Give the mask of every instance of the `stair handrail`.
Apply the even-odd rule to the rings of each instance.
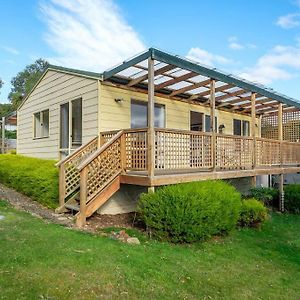
[[[87,166],[104,151],[119,138],[123,135],[124,131],[122,130],[121,130],[108,141],[97,150],[90,156],[85,160],[82,162],[77,166],[77,170],[80,172]]]
[[[75,156],[85,148],[89,146],[89,145],[97,140],[98,140],[99,137],[97,136],[95,137],[85,144],[81,145],[80,147],[75,150],[70,154],[66,157],[55,164],[56,167],[58,167],[67,162]]]

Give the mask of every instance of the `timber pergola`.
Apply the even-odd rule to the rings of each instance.
[[[276,116],[277,140],[280,149],[278,153],[280,157],[278,162],[281,168],[277,169],[274,173],[280,174],[280,190],[283,186],[283,173],[293,171],[289,169],[284,169],[282,160],[283,138],[283,121],[285,113],[296,113],[296,120],[300,115],[300,103],[294,99],[278,93],[262,85],[248,81],[220,71],[215,68],[210,68],[199,63],[164,52],[154,48],[151,48],[145,52],[103,73],[102,78],[104,83],[148,94],[147,166],[147,181],[150,186],[162,184],[163,179],[155,176],[155,152],[154,105],[154,97],[158,96],[176,100],[210,107],[211,154],[212,160],[210,178],[212,173],[216,178],[224,178],[224,172],[218,172],[216,168],[217,155],[216,141],[220,138],[215,131],[215,109],[223,110],[251,116],[251,131],[252,145],[249,154],[252,150],[252,170],[243,172],[245,176],[254,176],[271,172],[256,170],[257,159],[257,151],[265,141],[258,141],[255,136],[256,118],[263,116]],[[241,176],[241,170],[236,174],[227,173],[229,177]],[[173,183],[179,181],[178,176],[174,175]],[[274,149],[278,146],[274,144],[270,149]],[[196,174],[196,179],[201,178]],[[130,181],[130,176],[126,179]],[[296,171],[300,169],[296,167]]]
[[[120,87],[148,93],[153,89],[153,96],[159,96],[191,103],[209,106],[212,94],[214,94],[215,102],[215,108],[232,112],[236,112],[242,114],[251,115],[251,109],[255,108],[255,116],[273,114],[278,112],[279,105],[281,102],[283,112],[300,111],[300,103],[294,99],[278,93],[259,84],[254,83],[238,78],[231,74],[227,74],[214,68],[210,68],[199,63],[152,48],[149,50],[103,73],[102,78],[104,82],[109,82]],[[251,105],[255,101],[255,107]],[[255,100],[252,99],[255,94]]]

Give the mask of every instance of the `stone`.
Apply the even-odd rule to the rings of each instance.
[[[138,238],[134,237],[130,237],[128,238],[127,239],[127,243],[129,244],[133,244],[140,245],[140,242]]]

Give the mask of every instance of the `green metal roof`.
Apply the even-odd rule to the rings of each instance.
[[[82,76],[87,77],[98,79],[101,79],[102,77],[102,73],[91,72],[77,69],[62,67],[63,66],[52,65],[50,64],[47,69],[48,70],[52,70],[61,71],[63,72],[77,74]]]
[[[150,57],[155,60],[197,73],[197,74],[218,80],[228,84],[232,84],[236,86],[244,89],[250,92],[254,92],[279,102],[284,103],[290,106],[294,106],[300,109],[300,102],[297,100],[292,98],[276,92],[272,89],[266,87],[262,85],[253,83],[249,81],[236,77],[231,74],[227,74],[218,70],[214,68],[210,68],[199,63],[193,62],[185,58],[173,55],[154,48],[150,48],[145,52],[103,73],[103,80],[106,80],[114,76],[118,73],[132,67],[136,64],[142,62]]]

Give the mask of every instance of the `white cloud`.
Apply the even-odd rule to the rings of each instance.
[[[285,29],[288,29],[300,26],[300,13],[294,13],[292,14],[288,14],[284,16],[280,16],[277,21],[276,24],[281,27]]]
[[[287,46],[277,45],[268,53],[259,58],[257,62],[253,68],[249,68],[242,72],[241,72],[240,76],[246,79],[264,84],[269,84],[274,81],[279,80],[288,80],[297,76],[298,76],[297,72],[300,71],[300,49],[299,45],[295,46]]]
[[[46,41],[56,54],[56,56],[48,58],[51,63],[53,63],[75,68],[81,68],[96,71],[102,71],[144,50],[145,46],[133,28],[124,20],[118,7],[114,4],[112,0],[50,0],[50,2],[42,3],[40,7],[43,14],[43,18],[47,25],[47,31],[45,37]]]
[[[19,53],[19,51],[12,47],[8,46],[2,46],[1,48],[7,52],[11,54],[18,55]]]
[[[233,42],[229,43],[229,48],[233,50],[240,50],[244,49],[244,46],[236,42]]]
[[[190,49],[186,57],[189,59],[199,62],[208,66],[213,66],[216,64],[223,64],[221,65],[233,63],[233,61],[232,60],[220,55],[214,54],[211,53],[203,49],[196,47],[194,47]]]
[[[228,47],[233,50],[242,50],[247,48],[250,49],[255,49],[258,47],[255,44],[251,43],[244,44],[240,43],[237,37],[236,36],[232,36],[228,38]]]

